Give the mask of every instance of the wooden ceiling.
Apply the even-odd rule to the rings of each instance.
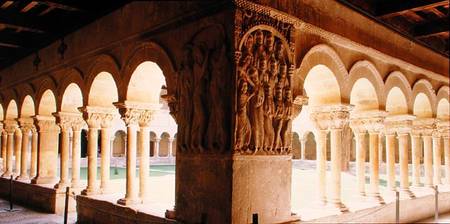
[[[35,52],[40,49],[55,41],[60,40],[66,35],[97,19],[102,16],[107,14],[129,2],[126,0],[62,0],[48,0],[44,1],[24,0],[0,0],[0,70],[10,65],[24,57]]]
[[[338,0],[341,2],[361,12],[383,24],[395,30],[403,35],[436,51],[449,57],[449,0]]]

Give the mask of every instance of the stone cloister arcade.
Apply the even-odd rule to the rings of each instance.
[[[416,196],[410,186],[427,189],[437,184],[443,187],[442,200],[450,199],[449,80],[443,69],[426,67],[442,61],[441,57],[395,33],[387,32],[386,36],[396,38],[398,50],[404,54],[417,50],[417,55],[400,58],[396,53],[374,50],[379,45],[393,45],[388,41],[381,41],[372,46],[367,42],[349,39],[325,30],[286,13],[271,9],[270,3],[258,4],[239,0],[201,8],[191,1],[167,14],[150,14],[167,8],[163,3],[134,2],[65,38],[69,48],[64,60],[55,55],[57,43],[40,50],[41,65],[33,66],[33,57],[26,58],[2,72],[12,74],[3,78],[0,90],[2,131],[1,145],[2,175],[0,186],[6,185],[11,174],[16,178],[15,187],[23,191],[17,198],[51,212],[61,213],[65,186],[76,192],[76,209],[80,223],[120,223],[125,220],[148,222],[176,221],[195,224],[206,217],[209,223],[251,223],[252,214],[258,213],[261,223],[279,223],[300,220],[301,216],[292,215],[291,207],[292,157],[293,132],[302,137],[300,157],[305,159],[305,137],[314,138],[316,202],[342,212],[349,211],[342,199],[342,175],[352,154],[355,158],[356,173],[355,192],[366,198],[374,199],[374,208],[393,205],[384,201],[384,192],[380,191],[380,164],[385,160],[388,189],[391,193],[396,190],[395,158],[398,154],[401,200],[416,200],[417,206],[428,198]],[[174,156],[176,150],[175,203],[163,217],[146,214],[134,206],[145,204],[151,187],[148,183],[150,156]],[[113,203],[103,201],[99,196],[111,194],[111,155],[123,153],[114,147],[126,143],[126,188],[124,196]],[[170,132],[151,133],[150,126],[161,107],[168,107],[179,128]],[[87,185],[80,185],[81,132],[87,129]],[[355,221],[393,221],[390,213],[385,217],[360,217]],[[126,132],[112,132],[112,124],[119,119],[125,124]],[[402,217],[402,221],[413,221],[428,215],[429,211],[425,209],[414,216]],[[168,148],[168,152],[160,153],[154,147],[163,144]],[[330,175],[327,179],[327,160],[330,160]],[[112,137],[125,136],[123,140],[111,141]],[[353,135],[355,140],[355,151],[351,153]],[[198,16],[184,15],[188,9]],[[366,175],[370,180],[368,189],[365,185]],[[444,203],[444,210],[450,210],[449,203]],[[412,50],[404,51],[405,42]],[[132,21],[131,25],[119,21]],[[150,19],[142,20],[144,14]],[[367,160],[370,168],[365,170]]]

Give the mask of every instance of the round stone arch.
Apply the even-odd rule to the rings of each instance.
[[[152,62],[156,64],[162,71],[163,75],[165,79],[168,92],[175,92],[176,84],[175,69],[173,61],[164,48],[158,44],[153,42],[146,42],[140,44],[136,46],[131,55],[126,62],[125,66],[122,69],[121,73],[123,77],[121,81],[123,88],[119,88],[119,101],[123,101],[126,100],[128,90],[128,86],[132,77],[133,73],[137,68],[140,65],[145,62]]]
[[[36,103],[35,105],[36,100],[35,95],[36,97],[35,91],[31,85],[26,83],[17,87],[17,89],[20,89],[20,94],[18,97],[19,109],[19,113],[20,117],[27,117],[34,116],[36,111]]]
[[[102,72],[106,72],[110,74],[114,80],[117,89],[117,93],[122,86],[120,75],[120,66],[113,56],[107,54],[103,54],[98,56],[97,57],[89,68],[85,78],[83,87],[82,91],[83,99],[83,105],[88,105],[89,94],[92,89],[92,85],[96,77]]]
[[[345,87],[344,83],[348,76],[347,70],[345,66],[337,52],[331,47],[325,44],[316,45],[309,50],[301,60],[300,65],[296,71],[293,78],[293,90],[294,96],[299,95],[304,95],[304,89],[303,87],[306,77],[311,69],[317,65],[321,64],[325,66],[331,70],[334,74],[340,88],[341,98]],[[342,98],[340,102],[347,103],[349,102],[342,101],[343,99]],[[300,61],[300,58],[296,59]]]
[[[396,87],[400,89],[400,90],[404,96],[406,101],[407,112],[408,114],[412,114],[412,92],[411,87],[408,81],[404,75],[399,71],[392,71],[387,77],[385,83],[385,91],[384,95],[386,96],[386,100],[383,102],[386,110],[388,106],[387,103],[390,91],[394,88]]]
[[[428,117],[434,117],[436,114],[437,105],[435,92],[431,84],[428,80],[424,79],[419,79],[414,85],[412,91],[412,100],[413,112],[416,116],[421,114],[415,114],[418,112],[417,109],[423,111],[425,111],[423,109],[427,110],[431,112]],[[425,95],[428,101],[429,102],[423,102],[422,105],[418,105],[415,103],[420,103],[416,101],[419,100]],[[421,109],[416,106],[426,106],[430,108],[423,108]],[[423,105],[428,103],[430,105]]]
[[[19,113],[18,108],[17,101],[14,99],[10,99],[11,100],[7,101],[8,103],[5,112],[4,120],[13,120],[17,118],[18,118]]]
[[[4,112],[3,116],[4,120],[18,117],[18,102],[17,104],[19,98],[16,93],[17,92],[10,90],[12,89],[5,90],[7,91],[2,92],[2,100],[4,108]],[[14,112],[14,116],[10,116],[12,111],[10,107],[12,102],[14,102],[16,107],[16,112]]]
[[[384,84],[380,74],[374,65],[370,61],[364,60],[355,62],[350,70],[347,82],[345,84],[345,90],[342,96],[344,99],[344,101],[350,102],[352,91],[355,85],[359,80],[364,79],[368,80],[374,89],[374,93],[376,94],[376,98],[378,102],[378,109],[384,110],[384,105],[382,105],[382,102],[385,102],[385,93]]]
[[[436,103],[437,101],[436,110],[436,116],[437,118],[450,119],[450,90],[449,86],[444,86],[440,87],[437,93],[437,98]]]
[[[58,107],[58,111],[62,111],[63,104],[63,100],[64,94],[69,85],[74,84],[76,84],[81,91],[82,95],[82,102],[84,102],[83,99],[87,97],[83,94],[83,90],[85,89],[85,85],[82,72],[77,68],[71,68],[64,72],[63,71],[64,76],[60,81],[58,85],[57,94],[56,98]]]
[[[49,76],[47,76],[40,82],[39,87],[39,88],[36,93],[36,109],[35,114],[50,116],[52,112],[56,112],[57,108],[56,95],[57,91],[56,84],[55,80],[53,79]],[[49,93],[48,90],[51,91],[51,92],[53,99],[47,97],[51,97],[50,95],[46,95]],[[41,105],[42,105],[45,104],[47,108],[42,108]],[[43,102],[43,100],[49,100],[50,103],[50,104],[48,102]],[[53,102],[50,102],[50,101],[54,101],[54,104],[55,105],[50,105]],[[38,110],[43,109],[43,111]],[[45,114],[42,114],[43,112],[44,111]]]
[[[3,107],[4,109],[3,104],[0,104],[0,121],[3,121],[4,119],[4,115],[5,117],[4,113],[5,109],[4,111]]]

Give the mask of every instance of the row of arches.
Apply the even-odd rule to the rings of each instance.
[[[355,106],[354,111],[386,110],[390,115],[407,114],[412,114],[420,118],[429,118],[433,117],[444,118],[448,118],[450,105],[449,100],[450,91],[448,86],[442,86],[436,91],[427,79],[420,79],[415,81],[412,86],[404,74],[400,71],[395,70],[386,75],[379,73],[375,65],[369,61],[363,60],[355,62],[348,71],[337,53],[331,47],[321,44],[310,49],[303,59],[294,79],[302,88],[298,89],[297,93],[301,92],[309,97],[309,105],[314,106],[332,104],[348,103]]]

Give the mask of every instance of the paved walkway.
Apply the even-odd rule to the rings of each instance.
[[[9,202],[0,198],[0,224],[61,224],[64,220],[63,216],[58,216],[58,215],[39,212],[28,209],[21,206],[15,205],[13,206],[16,211],[10,212],[6,211],[6,209],[9,209]],[[68,223],[76,223],[76,213],[70,213],[69,216]]]
[[[450,213],[446,213],[444,214],[440,214],[437,221],[436,219],[435,221],[434,217],[429,218],[424,220],[422,220],[416,223],[450,223]]]

